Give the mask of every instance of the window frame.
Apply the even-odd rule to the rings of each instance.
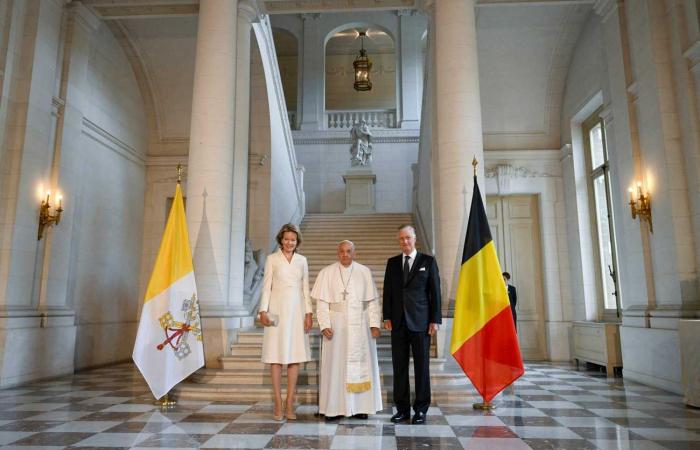
[[[582,123],[582,129],[589,205],[591,234],[596,269],[595,273],[597,297],[597,319],[607,322],[620,322],[622,306],[619,278],[619,267],[617,255],[612,196],[612,188],[609,157],[607,146],[605,122],[601,116],[602,106]],[[611,250],[612,266],[615,276],[613,281],[615,296],[615,308],[606,308],[606,295],[603,277],[608,276],[608,268],[602,266],[598,217],[599,212],[596,203],[594,182],[602,176],[604,182],[608,216],[608,224]],[[590,133],[597,125],[601,125],[601,130],[603,153],[603,163],[596,167],[592,167],[592,149],[590,139]]]

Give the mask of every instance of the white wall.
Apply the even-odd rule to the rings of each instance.
[[[92,123],[90,132],[85,129],[77,157],[81,162],[79,197],[71,200],[76,210],[74,226],[77,238],[74,243],[73,296],[77,328],[75,361],[77,369],[128,359],[132,350],[136,327],[136,319],[141,302],[139,288],[145,183],[145,170],[143,164],[146,153],[147,131],[140,91],[125,55],[107,27],[101,24],[90,48],[87,85],[84,93],[88,98],[85,120]]]
[[[6,75],[3,79],[0,119],[5,161],[12,162],[11,170],[2,172],[4,221],[0,229],[3,245],[0,261],[0,301],[16,311],[0,319],[0,351],[3,357],[0,384],[5,386],[65,373],[78,369],[127,359],[131,353],[139,304],[139,280],[143,223],[144,171],[147,138],[146,121],[140,92],[127,58],[108,28],[82,5],[50,0],[39,2],[13,2],[1,10],[9,19],[8,52],[2,55]],[[39,186],[64,193],[62,222],[46,231],[42,240],[36,240],[38,198],[36,192]]]

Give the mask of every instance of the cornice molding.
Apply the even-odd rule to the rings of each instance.
[[[123,157],[131,161],[140,165],[144,165],[146,160],[145,156],[141,154],[135,149],[89,119],[83,116],[82,125],[82,133],[103,145]]]

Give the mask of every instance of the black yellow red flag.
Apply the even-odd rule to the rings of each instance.
[[[524,369],[506,287],[491,233],[476,177],[475,175],[473,193],[455,303],[454,323],[451,340],[451,353],[485,401],[489,402],[501,391],[524,373]]]

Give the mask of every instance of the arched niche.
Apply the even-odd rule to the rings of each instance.
[[[378,25],[367,23],[348,23],[331,30],[325,38],[325,111],[348,110],[396,110],[397,94],[396,46],[394,37],[390,31]],[[364,47],[372,63],[371,78],[373,90],[362,92],[355,91],[353,87],[354,77],[353,62],[361,46],[360,31],[366,32],[367,36],[364,40]]]
[[[299,43],[296,36],[286,29],[274,27],[272,30],[273,37],[282,83],[285,99],[287,109],[290,113],[290,124],[292,128],[296,128],[294,118],[297,107],[299,79]]]

